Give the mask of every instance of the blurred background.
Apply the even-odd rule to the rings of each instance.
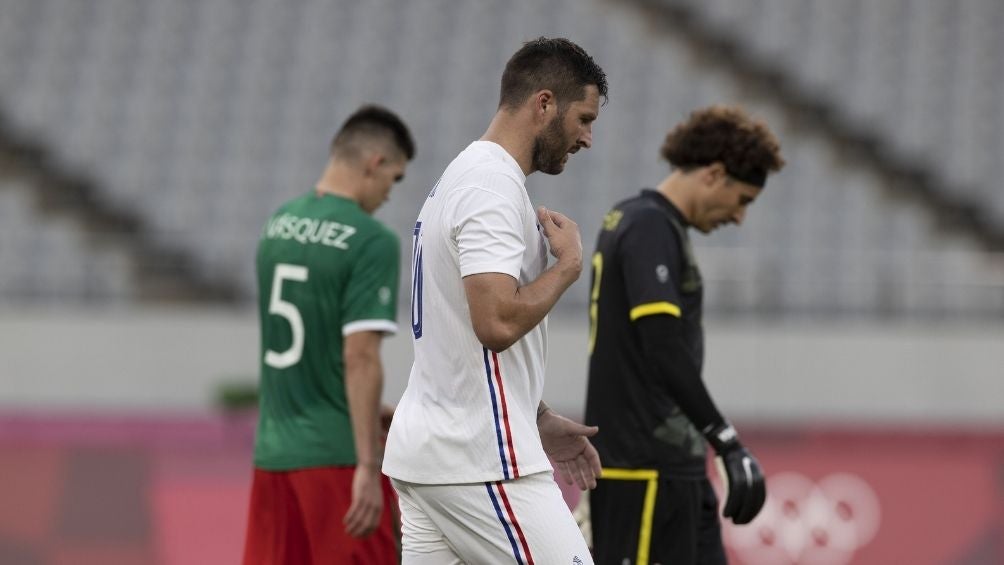
[[[258,345],[253,255],[260,227],[277,204],[312,187],[324,167],[329,140],[343,120],[363,102],[383,103],[403,116],[417,138],[418,155],[378,216],[407,242],[421,202],[448,162],[485,129],[496,107],[501,67],[522,41],[542,35],[569,37],[584,47],[608,73],[611,94],[595,126],[593,149],[577,154],[561,176],[532,175],[527,183],[531,198],[578,221],[588,254],[605,210],[667,174],[657,152],[665,133],[693,109],[715,103],[741,104],[777,132],[789,166],[771,180],[743,226],[693,238],[706,283],[707,383],[769,473],[771,501],[753,525],[724,531],[732,562],[754,564],[1004,564],[1004,193],[998,168],[1004,160],[1004,6],[999,0],[526,0],[466,2],[462,0],[0,0],[0,564],[224,564],[240,562],[250,480]],[[581,417],[584,399],[587,288],[584,276],[564,297],[552,316],[546,401],[571,417]],[[406,332],[387,342],[385,401],[394,404],[404,389],[412,353]],[[401,321],[407,318],[407,284],[401,285]]]

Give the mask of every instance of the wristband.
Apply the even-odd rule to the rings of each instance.
[[[701,431],[706,439],[718,453],[732,449],[739,445],[739,441],[738,434],[734,427],[728,422],[723,422],[716,425],[709,426]]]

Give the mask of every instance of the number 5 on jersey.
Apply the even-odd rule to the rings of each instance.
[[[304,326],[302,317],[297,307],[292,303],[282,299],[282,289],[284,281],[304,282],[308,281],[308,268],[301,266],[279,263],[275,267],[271,290],[268,314],[281,316],[287,320],[290,325],[292,337],[292,342],[289,348],[282,352],[277,352],[270,349],[265,352],[264,362],[271,367],[278,369],[284,369],[292,366],[299,362],[302,356],[304,344]]]

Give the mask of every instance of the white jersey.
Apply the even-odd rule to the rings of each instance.
[[[530,283],[544,271],[548,263],[546,243],[524,185],[526,178],[514,158],[495,142],[475,141],[455,158],[425,201],[414,230],[412,276],[412,326],[415,359],[406,389],[396,409],[387,441],[383,472],[390,477],[417,484],[447,484],[506,480],[552,469],[539,440],[535,414],[543,392],[546,347],[546,319],[501,354],[484,348],[474,333],[462,278],[477,273],[505,273],[517,279],[520,286]]]

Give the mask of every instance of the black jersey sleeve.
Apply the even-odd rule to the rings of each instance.
[[[647,372],[653,386],[665,391],[700,432],[723,421],[701,378],[699,363],[694,359],[686,341],[682,313],[681,282],[685,265],[680,237],[661,210],[648,210],[632,218],[632,222],[626,226],[619,245],[622,272],[630,309],[630,318],[638,333],[644,358],[651,370]]]
[[[686,348],[682,334],[682,321],[678,318],[665,315],[644,316],[635,322],[645,358],[651,368],[649,372],[659,382],[651,384],[661,387],[675,400],[677,405],[699,432],[704,432],[724,422],[701,377],[699,369]]]
[[[680,288],[681,264],[679,237],[662,212],[654,209],[635,214],[625,226],[618,243],[618,252],[629,310],[629,317],[633,321],[652,314],[667,314],[680,318]]]

